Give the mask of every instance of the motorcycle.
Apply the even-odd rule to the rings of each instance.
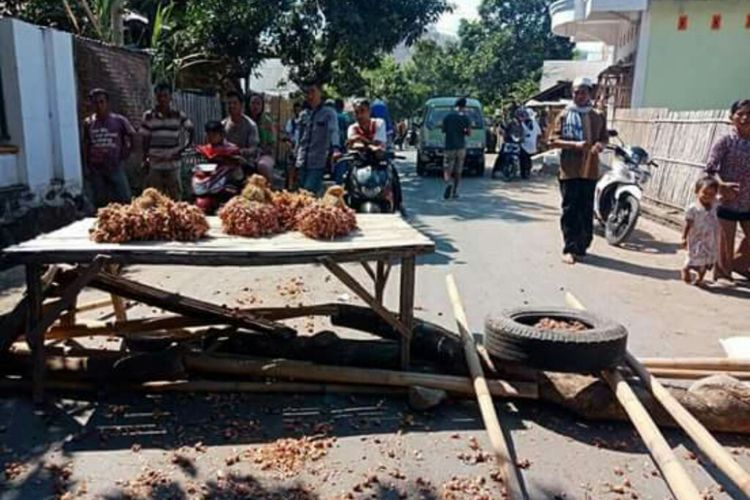
[[[349,166],[344,182],[346,192],[345,199],[348,206],[359,213],[395,213],[401,210],[402,200],[396,172],[392,162],[396,158],[404,159],[390,151],[384,151],[367,147],[350,150],[346,155],[341,157],[337,162],[349,162]]]
[[[520,176],[521,172],[521,138],[513,134],[509,134],[505,142],[502,144],[500,152],[497,157],[493,166],[492,174],[492,178],[496,179],[499,175],[502,180],[506,182],[510,182],[515,178]]]
[[[195,203],[203,212],[209,215],[215,214],[219,207],[241,191],[245,179],[244,166],[247,162],[240,154],[240,150],[235,146],[216,146],[207,144],[196,147],[196,151],[205,162],[197,164],[192,170],[191,184],[193,192],[196,198]]]
[[[595,217],[604,226],[605,236],[609,244],[615,246],[622,244],[631,234],[635,227],[640,214],[640,204],[643,193],[642,185],[650,179],[651,173],[645,166],[658,167],[657,163],[650,159],[649,154],[645,149],[637,146],[627,146],[620,140],[621,145],[610,145],[606,148],[614,153],[614,159],[612,167],[597,183],[595,190]],[[617,137],[617,131],[609,131],[610,137]]]

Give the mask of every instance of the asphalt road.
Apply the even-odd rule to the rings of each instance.
[[[47,498],[58,488],[80,498],[199,498],[343,498],[442,498],[450,489],[452,477],[476,480],[491,498],[499,498],[499,487],[491,478],[495,463],[471,447],[474,437],[482,450],[490,450],[477,409],[472,402],[451,402],[425,414],[412,412],[401,397],[339,396],[178,395],[146,396],[103,394],[97,397],[54,395],[45,413],[35,413],[25,398],[6,394],[0,398],[0,462],[22,464],[16,477],[0,483],[0,499]],[[466,178],[458,200],[443,201],[441,179],[416,177],[411,160],[401,165],[409,221],[437,241],[437,253],[421,259],[417,277],[417,315],[452,328],[451,311],[444,283],[447,272],[455,274],[473,331],[481,333],[485,316],[506,308],[524,305],[564,305],[564,291],[571,291],[593,311],[621,321],[630,331],[629,348],[638,355],[695,356],[722,355],[718,339],[748,333],[747,306],[750,287],[703,290],[680,283],[678,272],[683,257],[678,250],[678,233],[643,219],[627,248],[611,248],[598,236],[586,263],[568,267],[560,261],[559,202],[554,179],[538,175],[527,181],[506,184],[486,178]],[[531,498],[599,499],[604,498],[669,499],[669,493],[635,432],[627,424],[596,424],[578,421],[553,407],[527,402],[496,405],[509,429]],[[296,266],[282,270],[266,268],[252,270],[181,268],[134,269],[129,272],[146,282],[223,303],[271,305],[331,300],[354,301],[350,294],[316,267]],[[285,476],[264,469],[252,459],[254,449],[280,438],[319,433],[323,429],[337,440],[325,456]],[[694,456],[692,446],[676,431],[666,435],[697,484],[712,498],[732,498],[731,486],[716,472],[706,473]],[[4,276],[0,303],[5,309],[20,296],[20,273],[11,271]],[[750,468],[747,438],[721,437],[742,464]],[[297,324],[304,331],[318,331],[330,325],[305,320]],[[133,307],[131,316],[155,312],[146,307]],[[395,290],[389,287],[386,302],[396,307]],[[458,492],[452,498],[482,498]],[[48,464],[68,465],[69,474]],[[245,458],[232,464],[235,455]]]

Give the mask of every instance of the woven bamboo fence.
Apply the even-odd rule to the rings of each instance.
[[[681,211],[693,198],[693,189],[696,181],[703,173],[712,145],[730,130],[728,111],[720,110],[673,112],[666,109],[618,109],[610,121],[610,127],[618,131],[621,139],[627,144],[640,146],[647,149],[660,168],[652,168],[652,177],[645,187],[644,195],[647,199]]]
[[[221,102],[219,96],[215,94],[204,94],[185,91],[178,91],[173,94],[173,106],[178,109],[184,112],[193,123],[195,127],[195,143],[198,144],[205,142],[205,134],[204,127],[206,123],[211,120],[219,120],[223,119]]]

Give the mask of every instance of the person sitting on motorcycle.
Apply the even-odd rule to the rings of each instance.
[[[233,182],[241,184],[245,176],[243,170],[246,160],[243,158],[241,149],[236,145],[226,140],[224,125],[220,121],[214,120],[210,120],[205,124],[206,144],[196,147],[198,153],[211,163],[217,163],[221,165],[237,166],[236,170],[232,173],[231,178]]]
[[[347,147],[352,148],[369,146],[372,150],[385,151],[387,143],[387,134],[385,121],[379,118],[371,118],[370,109],[370,102],[366,99],[360,99],[355,102],[354,108],[355,118],[356,122],[349,126],[347,133]]]
[[[354,150],[360,150],[366,148],[372,152],[377,160],[385,159],[387,147],[387,129],[385,121],[379,118],[372,118],[370,112],[370,104],[369,100],[363,98],[355,101],[354,107],[355,123],[349,126],[347,133],[347,148]],[[402,194],[398,172],[389,162],[389,167],[394,180],[394,197],[396,207],[401,208]]]

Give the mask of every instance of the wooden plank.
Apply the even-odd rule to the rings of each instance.
[[[499,464],[508,495],[511,500],[528,498],[520,472],[517,467],[511,448],[506,439],[496,412],[493,399],[486,380],[473,336],[470,332],[464,309],[462,305],[457,287],[452,275],[448,275],[446,279],[449,296],[452,304],[455,318],[462,340],[466,358],[483,421]]]
[[[355,251],[378,250],[385,248],[401,249],[414,247],[421,251],[425,249],[434,249],[433,242],[398,216],[388,215],[366,216],[359,222],[360,230],[352,236],[331,241],[321,241],[309,239],[298,233],[291,232],[264,238],[246,238],[230,236],[222,234],[214,219],[208,238],[195,242],[132,242],[124,244],[101,244],[90,241],[88,231],[93,223],[93,219],[84,219],[59,230],[12,247],[5,249],[6,255],[23,254],[33,252],[65,253],[73,251],[84,252],[152,252],[161,253],[176,252],[201,254],[207,252],[239,253],[249,257],[266,255],[331,253],[345,253]]]
[[[43,388],[45,369],[45,360],[43,332],[37,327],[41,320],[43,295],[41,279],[42,270],[40,266],[33,264],[28,264],[25,269],[26,275],[27,297],[28,307],[27,332],[26,339],[33,356],[32,387],[32,394],[34,402],[38,404],[43,402]]]
[[[92,287],[130,299],[135,300],[175,313],[193,317],[212,319],[222,323],[266,333],[291,336],[296,334],[295,330],[285,325],[272,322],[238,310],[233,311],[207,302],[166,291],[107,273],[100,273],[89,283]]]
[[[325,267],[345,285],[357,295],[381,317],[385,321],[392,327],[401,334],[404,339],[411,339],[411,332],[393,313],[389,311],[382,305],[377,302],[374,297],[347,272],[333,260],[328,258],[321,260]]]
[[[401,341],[401,363],[403,369],[407,369],[409,365],[411,357],[411,338],[413,329],[414,311],[415,285],[415,268],[416,266],[414,257],[407,257],[402,259],[400,271],[400,284],[399,319],[406,329],[407,334]]]
[[[205,373],[248,376],[259,376],[271,378],[290,378],[301,381],[314,381],[353,384],[406,387],[414,385],[445,390],[452,393],[465,394],[473,394],[474,390],[470,381],[465,377],[442,375],[427,373],[322,365],[305,362],[280,359],[271,360],[219,354],[208,355],[200,354],[187,354],[184,359],[185,366],[190,371]],[[496,396],[509,398],[536,399],[538,395],[536,383],[514,382],[510,383],[502,380],[489,380],[488,386],[491,393]]]

